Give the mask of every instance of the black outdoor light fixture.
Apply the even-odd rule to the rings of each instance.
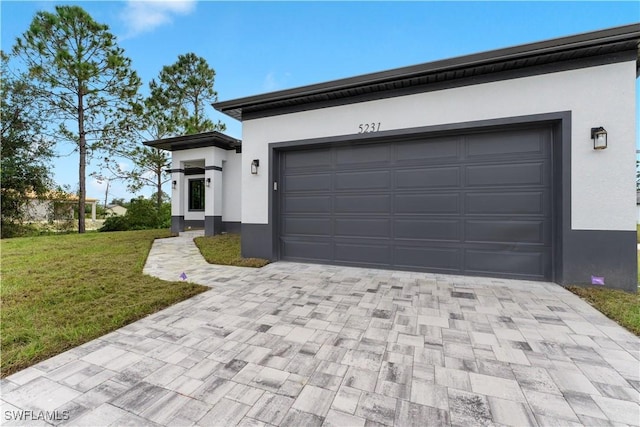
[[[177,185],[177,181],[175,180],[173,180],[172,183],[172,188],[175,189],[176,189]]]
[[[591,128],[591,138],[593,141],[593,146],[594,150],[601,150],[607,148],[607,131],[602,127]]]
[[[206,178],[206,186],[209,187],[210,187],[211,183],[211,178]]]
[[[251,174],[255,174],[254,175],[258,173],[259,161],[259,159],[254,159],[251,164]]]

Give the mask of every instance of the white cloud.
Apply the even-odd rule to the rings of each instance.
[[[196,0],[162,0],[146,1],[128,0],[125,8],[120,17],[125,24],[127,31],[123,38],[131,38],[143,33],[152,31],[158,27],[172,22],[175,15],[187,15],[194,11],[196,6]]]
[[[263,90],[268,91],[275,91],[280,89],[286,86],[288,80],[292,73],[286,72],[279,78],[276,73],[272,71],[267,74],[264,79],[263,84]]]

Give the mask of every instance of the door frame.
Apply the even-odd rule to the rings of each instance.
[[[282,154],[287,151],[353,144],[371,144],[388,142],[392,140],[412,139],[422,135],[430,137],[457,133],[488,132],[512,127],[549,124],[551,128],[551,221],[551,270],[549,280],[558,283],[563,283],[563,239],[571,230],[571,111],[562,111],[532,115],[507,117],[503,118],[399,129],[366,134],[353,134],[269,143],[268,223],[270,230],[273,260],[280,260],[280,210],[281,198],[279,190],[275,190],[274,184],[279,185],[281,180]]]

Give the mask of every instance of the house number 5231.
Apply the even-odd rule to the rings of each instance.
[[[378,132],[380,129],[380,122],[371,122],[373,123],[369,123],[359,124],[359,134],[375,132]]]

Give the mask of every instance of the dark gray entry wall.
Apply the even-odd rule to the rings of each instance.
[[[358,143],[282,152],[280,159],[279,250],[281,259],[353,265],[372,266],[441,272],[538,279],[550,279],[552,274],[552,208],[551,127],[538,125],[534,127],[473,132],[437,137],[420,137],[374,144]]]

